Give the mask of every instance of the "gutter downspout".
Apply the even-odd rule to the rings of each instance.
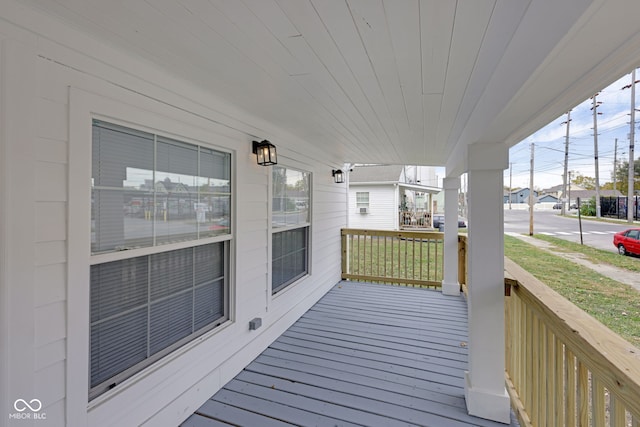
[[[395,221],[394,230],[400,230],[400,218],[399,214],[400,210],[399,195],[399,184],[395,182],[394,187],[394,203],[397,214],[395,216]]]
[[[345,196],[346,218],[346,228],[350,228],[350,215],[351,215],[349,203],[350,199],[350,171],[354,164],[350,163],[345,165],[344,169],[345,177],[346,192]]]

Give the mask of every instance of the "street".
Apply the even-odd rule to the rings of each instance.
[[[557,211],[534,211],[534,234],[543,234],[575,242],[580,243],[580,231],[577,216],[573,217],[563,217],[559,216]],[[626,223],[617,224],[605,222],[600,222],[588,220],[582,220],[583,240],[584,244],[600,249],[616,252],[616,248],[612,245],[613,235],[617,232],[633,227]],[[529,233],[529,212],[525,210],[512,210],[504,209],[504,229],[505,233]]]

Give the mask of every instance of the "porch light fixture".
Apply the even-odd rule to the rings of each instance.
[[[334,178],[334,182],[337,183],[344,183],[344,173],[342,172],[343,171],[339,169],[337,170],[332,170],[332,175]]]
[[[253,153],[257,155],[257,165],[268,166],[277,164],[277,158],[276,147],[267,140],[260,141],[262,142],[252,141]]]

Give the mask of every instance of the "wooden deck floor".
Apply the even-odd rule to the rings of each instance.
[[[342,426],[355,425],[378,426],[505,426],[501,424],[469,416],[464,403],[463,373],[467,366],[467,308],[464,298],[445,297],[438,291],[370,284],[343,282],[336,286],[244,370],[196,411],[182,426],[187,427],[201,427],[234,425],[253,426],[311,425]]]

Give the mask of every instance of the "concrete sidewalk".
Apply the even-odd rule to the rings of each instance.
[[[507,235],[518,238],[539,248],[553,254],[590,269],[613,280],[627,284],[640,292],[640,273],[630,271],[606,264],[595,264],[584,257],[584,255],[577,253],[569,253],[556,251],[551,243],[534,238],[530,236],[517,233],[506,232]]]

